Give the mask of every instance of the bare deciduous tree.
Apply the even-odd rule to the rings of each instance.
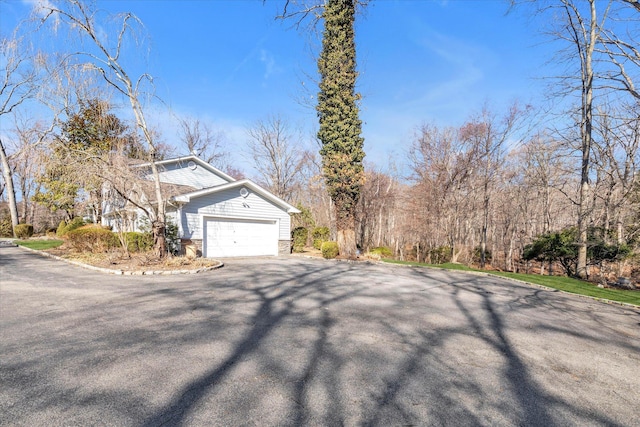
[[[208,123],[204,122],[197,118],[189,117],[178,118],[180,137],[189,152],[198,156],[208,163],[212,164],[220,169],[227,170],[229,166],[228,161],[229,153],[224,150],[223,143],[224,135],[221,131],[215,132]]]
[[[40,185],[37,178],[42,175],[43,171],[44,157],[44,141],[50,133],[50,129],[41,121],[34,121],[27,119],[17,119],[14,126],[15,144],[11,158],[11,164],[13,171],[13,175],[21,200],[21,207],[19,214],[20,221],[24,223],[34,224],[34,220],[35,204],[31,203],[31,199],[37,192]]]
[[[359,245],[365,252],[374,247],[393,246],[393,235],[396,218],[396,203],[398,199],[398,181],[391,175],[378,170],[373,166],[367,164],[366,180],[359,203],[357,218],[359,235],[358,239]]]
[[[167,252],[165,232],[166,224],[166,208],[156,162],[158,155],[158,144],[146,120],[143,98],[147,84],[152,85],[153,80],[151,74],[143,73],[136,78],[131,77],[125,64],[126,48],[134,29],[142,26],[140,20],[131,13],[121,14],[116,28],[111,32],[105,30],[106,21],[98,21],[98,12],[81,0],[65,0],[59,7],[49,3],[40,4],[39,8],[45,15],[42,22],[53,21],[54,30],[63,22],[83,40],[87,40],[94,48],[81,50],[78,56],[90,60],[85,65],[87,69],[97,72],[111,88],[128,100],[135,118],[136,124],[144,139],[155,189],[156,209],[149,211],[154,239],[154,249],[157,257],[164,257]]]
[[[580,178],[577,201],[578,253],[577,277],[587,278],[587,229],[590,218],[590,201],[591,197],[590,180],[590,160],[593,141],[593,125],[594,93],[598,86],[595,79],[603,74],[596,71],[598,47],[603,41],[603,29],[605,28],[613,0],[602,2],[595,0],[580,1],[576,0],[557,0],[550,2],[537,2],[512,0],[512,3],[532,3],[537,12],[550,14],[553,19],[552,24],[551,37],[564,43],[564,48],[558,55],[558,62],[567,64],[568,68],[564,75],[556,76],[561,90],[554,95],[564,97],[569,93],[579,93],[578,124],[579,132]]]
[[[638,178],[640,167],[640,120],[638,104],[615,107],[606,104],[598,111],[597,120],[597,138],[594,145],[593,162],[596,177],[595,200],[600,206],[596,206],[600,218],[595,218],[596,223],[600,224],[605,233],[605,241],[611,232],[615,232],[618,243],[623,244],[625,231],[623,226],[632,215],[629,211],[633,187]]]
[[[254,163],[254,167],[260,175],[260,181],[265,185],[267,189],[286,201],[292,201],[292,196],[300,184],[300,173],[305,161],[305,152],[302,148],[302,137],[300,133],[291,129],[286,119],[280,116],[271,116],[266,119],[257,122],[247,130],[249,138],[248,144],[249,154]]]
[[[415,184],[409,192],[411,219],[406,222],[405,230],[416,237],[414,243],[420,252],[418,242],[428,240],[426,246],[433,248],[446,245],[451,249],[452,261],[456,261],[463,248],[468,245],[471,234],[468,229],[474,211],[472,207],[475,203],[475,194],[472,181],[475,174],[475,151],[461,137],[456,128],[442,128],[432,125],[425,125],[421,127],[410,151],[410,160],[413,173],[412,179]]]
[[[636,0],[619,0],[612,5],[612,24],[601,28],[600,36],[601,42],[597,47],[597,51],[606,55],[613,68],[607,70],[603,77],[611,83],[610,88],[617,90],[621,90],[631,95],[636,101],[640,101],[640,90],[637,86],[640,70],[640,36],[636,30],[640,22],[640,3]]]
[[[23,38],[15,34],[9,38],[1,38],[0,43],[0,120],[4,118],[29,99],[34,97],[38,89],[37,82],[39,77],[36,66],[37,55],[31,53]],[[12,171],[4,141],[0,137],[0,162],[9,204],[12,225],[15,227],[19,221],[15,189],[13,180]]]
[[[567,193],[571,171],[570,165],[567,164],[567,156],[563,154],[561,144],[545,133],[538,133],[528,140],[522,146],[514,155],[519,167],[520,183],[531,195],[531,199],[528,203],[532,208],[526,216],[532,219],[530,227],[525,227],[524,231],[527,238],[532,238],[539,234],[547,233],[555,229],[563,228],[567,225],[559,222],[558,212],[561,205],[557,199]]]
[[[480,267],[485,268],[487,248],[487,236],[489,223],[490,205],[492,197],[493,189],[499,180],[506,153],[505,143],[513,134],[518,122],[522,118],[523,112],[515,102],[503,117],[499,117],[488,108],[487,104],[483,107],[481,113],[460,128],[460,137],[472,150],[480,184],[482,197],[482,224],[480,236]]]
[[[588,277],[587,266],[587,230],[590,213],[589,205],[590,191],[590,159],[593,140],[593,104],[595,71],[594,70],[594,52],[600,39],[602,25],[599,19],[606,21],[606,11],[602,18],[598,18],[596,0],[588,0],[588,12],[583,12],[574,0],[562,0],[561,5],[566,18],[565,33],[560,33],[560,36],[570,43],[574,50],[574,57],[578,59],[580,75],[579,89],[581,94],[580,122],[581,160],[581,175],[578,203],[578,261],[576,272],[578,277],[584,278]]]

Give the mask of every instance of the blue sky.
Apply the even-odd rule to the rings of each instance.
[[[392,157],[401,162],[417,127],[425,122],[447,125],[459,125],[486,101],[499,110],[515,99],[526,103],[539,101],[544,90],[543,69],[550,47],[542,43],[537,28],[520,12],[507,14],[508,1],[458,0],[438,1],[374,0],[356,23],[357,51],[360,73],[359,90],[363,96],[361,114],[367,159],[384,169]],[[102,1],[97,5],[110,12],[134,12],[145,24],[150,40],[148,71],[156,78],[157,94],[168,105],[154,107],[155,121],[169,143],[176,140],[174,115],[196,117],[226,134],[227,150],[240,154],[246,141],[245,128],[271,114],[281,114],[311,135],[316,126],[316,116],[312,106],[316,88],[314,80],[316,69],[314,57],[319,42],[312,33],[292,28],[293,22],[273,19],[283,5],[281,0],[189,0]],[[0,3],[2,33],[27,11],[28,2],[10,0]]]

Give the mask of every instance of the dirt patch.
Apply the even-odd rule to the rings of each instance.
[[[218,265],[219,261],[213,259],[203,258],[189,258],[185,256],[169,256],[163,259],[159,259],[150,253],[141,253],[131,254],[127,258],[123,253],[119,251],[95,254],[89,253],[73,253],[61,246],[60,248],[52,249],[45,251],[51,254],[62,258],[87,264],[96,267],[125,271],[143,271],[147,270],[162,271],[189,270],[195,270]]]
[[[292,252],[291,254],[292,256],[309,257],[313,257],[322,258],[322,254],[321,251],[312,247],[306,247],[300,252]]]
[[[290,256],[306,257],[319,258],[323,258],[321,250],[316,249],[312,247],[306,247],[300,252],[292,252]],[[382,258],[378,255],[372,254],[360,254],[355,260],[339,255],[335,259],[341,260],[358,261],[378,261]]]

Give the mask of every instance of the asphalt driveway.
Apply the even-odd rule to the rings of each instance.
[[[232,259],[222,269],[196,275],[174,276],[113,276],[89,271],[14,248],[0,246],[0,425],[23,426],[90,425],[129,426],[340,425],[563,426],[614,425],[640,426],[640,311],[518,284],[497,278],[423,269],[290,258]]]

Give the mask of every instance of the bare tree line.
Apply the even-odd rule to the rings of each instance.
[[[465,122],[450,128],[431,123],[417,127],[414,139],[406,142],[407,154],[400,167],[369,164],[356,211],[355,239],[361,251],[388,246],[397,258],[431,262],[463,262],[509,270],[529,269],[531,265],[521,260],[524,247],[540,235],[577,225],[580,249],[587,247],[587,230],[598,227],[609,241],[637,246],[640,239],[640,198],[639,181],[640,102],[637,86],[640,64],[636,31],[619,31],[621,21],[638,26],[637,2],[621,0],[605,2],[560,0],[543,4],[536,12],[554,17],[551,35],[566,48],[558,52],[567,66],[566,74],[558,75],[551,96],[565,101],[562,126],[534,125],[531,107],[513,104],[504,111],[493,110],[487,103]],[[32,200],[42,188],[42,177],[63,123],[79,111],[79,104],[94,97],[107,103],[118,94],[130,103],[134,120],[129,129],[138,129],[133,138],[145,144],[144,157],[152,165],[164,153],[160,137],[146,122],[143,83],[152,83],[151,75],[129,76],[119,49],[128,40],[129,30],[139,22],[132,15],[122,15],[114,51],[95,32],[93,12],[81,1],[68,1],[65,8],[51,8],[36,21],[50,24],[55,16],[69,23],[96,46],[82,61],[47,57],[31,49],[17,49],[18,35],[2,40],[4,82],[0,96],[3,120],[36,100],[51,111],[48,118],[16,116],[10,141],[4,134],[0,144],[3,176],[2,189],[10,207],[11,223],[28,222],[52,226],[52,216]],[[255,167],[255,180],[280,197],[309,211],[316,226],[330,226],[336,238],[334,205],[327,194],[318,147],[293,126],[284,115],[273,114],[246,127],[246,155]],[[178,118],[184,151],[196,153],[223,170],[233,169],[223,135],[200,118]],[[99,175],[124,197],[137,176],[128,174],[126,157],[112,154],[97,161],[77,160],[77,173]],[[157,178],[148,196],[157,203],[148,215],[162,225],[165,205]],[[318,4],[310,2],[304,13],[316,14]],[[288,8],[282,16],[304,17]],[[120,170],[122,179],[115,180],[113,170]],[[84,81],[85,86],[72,85],[73,81]],[[86,208],[78,202],[75,212]]]

